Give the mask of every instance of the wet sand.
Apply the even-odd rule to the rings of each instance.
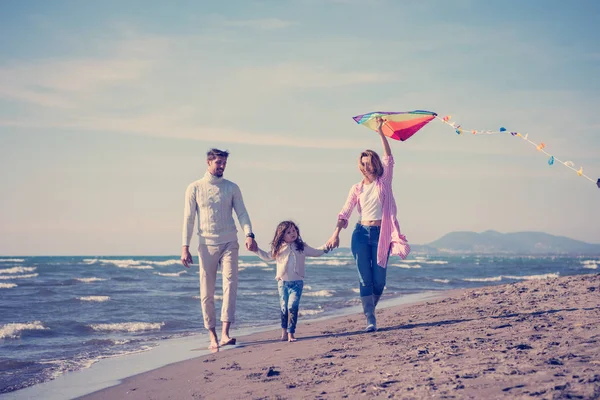
[[[485,399],[508,398],[513,399],[600,398],[600,273],[449,292],[440,300],[391,307],[377,311],[379,331],[372,333],[363,332],[365,316],[353,315],[315,322],[300,321],[296,333],[299,340],[293,343],[279,341],[280,330],[259,333],[238,338],[238,346],[209,355],[181,362],[129,378],[119,385],[82,397],[86,399],[283,399],[394,398],[409,399],[434,398]]]

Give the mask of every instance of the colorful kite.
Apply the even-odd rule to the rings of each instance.
[[[357,116],[353,118],[356,122],[365,126],[377,132],[377,118],[382,117],[385,121],[382,127],[384,135],[396,140],[405,141],[438,115],[434,112],[419,110],[407,112],[374,112]]]
[[[459,135],[465,132],[469,132],[473,134],[509,134],[514,137],[518,137],[532,145],[540,152],[548,156],[548,164],[551,166],[556,162],[561,164],[575,172],[580,176],[594,183],[594,180],[583,173],[583,166],[576,170],[575,165],[572,161],[563,161],[557,158],[545,150],[546,146],[544,142],[536,143],[529,139],[528,135],[513,131],[509,131],[502,126],[498,131],[487,131],[462,128],[459,124],[450,121],[451,117],[447,116],[440,118],[437,113],[421,110],[416,110],[407,112],[373,112],[353,117],[356,122],[365,126],[377,132],[377,120],[380,116],[384,121],[382,128],[384,135],[395,140],[405,141],[413,135],[433,119],[437,119],[447,125],[451,126],[455,131]],[[600,189],[600,178],[595,182]]]

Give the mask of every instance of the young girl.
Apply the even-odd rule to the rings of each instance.
[[[302,240],[298,226],[293,221],[283,221],[277,227],[271,246],[271,252],[268,253],[259,248],[255,251],[260,258],[267,262],[276,260],[276,277],[280,299],[281,322],[282,332],[281,341],[296,342],[295,332],[298,316],[299,304],[303,288],[303,281],[305,273],[305,256],[317,257],[330,252],[323,247],[318,249],[310,247]]]

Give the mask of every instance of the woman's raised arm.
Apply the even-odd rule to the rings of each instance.
[[[383,134],[382,127],[385,122],[382,117],[378,117],[377,119],[378,125],[378,132],[382,141],[383,148],[384,152],[384,156],[390,156],[392,155],[390,145],[389,145],[387,137]]]

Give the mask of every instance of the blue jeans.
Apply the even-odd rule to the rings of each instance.
[[[357,265],[360,283],[360,296],[382,295],[386,282],[386,269],[377,264],[377,259],[378,245],[380,230],[380,226],[366,226],[357,224],[352,234],[351,249],[354,258]]]
[[[303,288],[303,280],[297,280],[295,281],[278,281],[278,288],[280,299],[281,327],[285,329],[290,333],[294,334],[298,318],[299,304]]]

